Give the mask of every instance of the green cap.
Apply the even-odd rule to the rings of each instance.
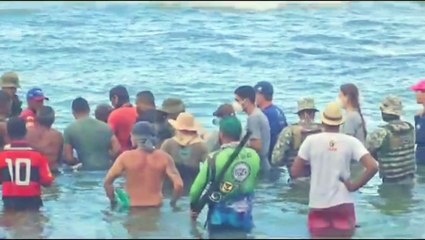
[[[318,111],[315,106],[315,103],[313,98],[306,97],[308,98],[302,98],[298,100],[298,113],[304,110],[313,110]]]
[[[18,75],[14,72],[5,72],[1,77],[1,87],[6,87],[4,88],[11,87],[20,88],[19,79]]]
[[[232,116],[231,117],[227,117],[222,119],[219,123],[219,128],[221,133],[227,136],[231,137],[235,139],[240,139],[242,132],[242,127],[241,123],[236,117]]]
[[[164,100],[162,104],[162,109],[160,110],[169,114],[175,114],[180,113],[185,111],[185,106],[182,100],[178,98],[168,98]]]
[[[385,98],[381,104],[380,108],[383,113],[388,114],[399,116],[401,116],[403,111],[403,108],[402,103],[399,97],[395,96],[389,96]]]

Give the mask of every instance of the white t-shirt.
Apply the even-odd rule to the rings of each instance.
[[[359,140],[351,136],[340,133],[331,133],[326,132],[308,136],[300,147],[298,155],[303,159],[309,162],[311,166],[311,180],[309,198],[309,208],[327,208],[346,203],[354,203],[353,196],[346,188],[339,178],[348,179],[350,176],[350,163],[352,159],[359,161],[364,155],[369,154],[367,150]]]

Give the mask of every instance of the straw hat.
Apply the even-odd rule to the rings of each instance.
[[[199,130],[194,118],[195,117],[191,114],[186,112],[183,112],[179,114],[176,120],[170,119],[168,120],[170,124],[174,129],[182,131],[197,131]]]
[[[344,122],[344,120],[341,107],[335,102],[333,102],[328,104],[322,114],[321,119],[324,124],[331,126],[339,126],[343,124]]]

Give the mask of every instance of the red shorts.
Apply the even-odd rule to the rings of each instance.
[[[308,217],[308,225],[310,233],[313,237],[351,237],[354,233],[356,226],[356,220],[354,204],[350,203],[346,204],[343,204],[329,208],[323,209],[310,209]]]

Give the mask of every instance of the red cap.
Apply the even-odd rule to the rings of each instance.
[[[416,92],[420,91],[421,92],[425,92],[425,79],[423,80],[422,80],[418,83],[415,85],[411,87],[411,90]]]

